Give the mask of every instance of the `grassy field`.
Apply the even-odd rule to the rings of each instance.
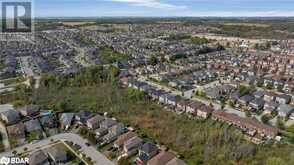
[[[110,48],[104,47],[100,49],[99,56],[102,62],[102,63],[107,64],[116,62],[128,59],[129,57],[130,56],[126,55],[116,52]]]
[[[243,23],[239,22],[241,23],[224,23],[224,25],[233,26],[244,26],[253,27],[251,26],[260,27],[268,27],[272,26],[269,24],[255,23]]]

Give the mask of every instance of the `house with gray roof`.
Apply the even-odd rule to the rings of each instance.
[[[61,125],[61,128],[66,130],[70,128],[69,127],[71,126],[74,116],[74,113],[62,113],[59,120]]]
[[[124,141],[123,147],[124,153],[128,156],[130,156],[137,153],[138,152],[138,148],[142,145],[143,141],[142,139],[137,136],[134,137],[130,139],[125,142]]]
[[[279,105],[279,104],[273,101],[269,101],[271,102],[265,102],[264,107],[264,113],[269,114],[273,113],[275,110],[276,112],[276,110]]]
[[[101,122],[104,121],[104,117],[100,115],[97,115],[87,120],[87,124],[86,122],[88,128],[93,129],[93,130],[98,128]]]
[[[249,102],[249,106],[253,109],[256,110],[263,109],[265,101],[264,100],[259,98],[255,98],[255,99]]]
[[[25,127],[27,132],[37,131],[41,131],[42,129],[40,124],[38,120],[37,119],[33,119],[31,120],[30,120],[24,123]]]
[[[16,123],[20,121],[20,117],[19,112],[13,109],[9,109],[11,110],[8,110],[1,112],[1,118],[5,123],[7,125],[11,125]]]
[[[35,105],[27,105],[18,109],[20,112],[22,116],[31,116],[31,117],[38,114],[40,110],[39,106]]]
[[[286,94],[282,94],[277,96],[276,97],[276,102],[278,102],[280,104],[289,104],[291,100],[291,96]]]
[[[277,108],[278,114],[280,117],[287,117],[294,111],[294,107],[290,105],[284,104],[282,104]]]
[[[159,150],[157,146],[155,144],[151,143],[150,144],[149,142],[144,144],[139,148],[139,152],[138,156],[139,155],[137,159],[136,158],[136,163],[138,164],[142,164],[142,165],[147,163],[148,159],[149,160],[157,154],[158,154]]]
[[[104,128],[108,129],[113,126],[118,122],[114,120],[109,118],[106,118],[105,120],[101,122],[100,127],[100,128]]]

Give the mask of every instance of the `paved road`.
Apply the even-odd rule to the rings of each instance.
[[[72,142],[81,146],[81,151],[91,158],[95,165],[114,165],[114,163],[106,158],[104,155],[97,151],[95,147],[93,146],[87,146],[85,143],[88,141],[76,134],[70,133],[63,133],[54,136],[48,137],[50,138],[45,139],[33,144],[27,144],[23,146],[12,149],[19,152],[23,152],[25,147],[28,148],[28,151],[33,151],[38,150],[43,147],[46,146],[50,145],[51,141],[51,139],[65,141],[72,141]],[[1,153],[0,156],[0,158],[4,156],[9,157],[9,156],[13,156],[12,151],[8,151],[10,152]]]

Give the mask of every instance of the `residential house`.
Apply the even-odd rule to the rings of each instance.
[[[146,143],[140,147],[139,150],[138,158],[136,160],[136,164],[139,165],[143,165],[147,163],[147,161],[154,157],[154,156],[158,154],[159,150],[157,146],[155,144],[151,143]]]
[[[250,103],[249,102],[253,100],[255,98],[253,96],[249,95],[244,95],[246,96],[242,96],[238,101],[241,105],[246,106]]]
[[[290,105],[284,104],[282,104],[277,108],[278,114],[280,117],[285,117],[283,118],[289,117],[290,114],[294,111],[294,107]]]
[[[275,128],[265,124],[261,123],[256,120],[248,118],[243,118],[238,116],[238,115],[221,111],[213,111],[212,115],[212,119],[215,120],[225,122],[229,124],[233,125],[248,133],[249,135],[253,137],[257,133],[263,137],[271,138],[275,138],[276,136],[279,132],[279,130]]]
[[[30,117],[34,116],[38,114],[40,110],[39,106],[35,105],[27,105],[19,109],[19,113],[20,112],[22,116],[30,116]]]
[[[100,123],[100,128],[103,128],[108,129],[114,125],[118,123],[114,120],[109,118],[106,118],[105,120]]]
[[[276,111],[276,110],[279,105],[279,104],[273,101],[269,101],[271,102],[265,102],[264,107],[264,113],[267,114],[271,114]]]
[[[19,112],[13,109],[12,109],[5,111],[1,112],[1,118],[5,123],[7,125],[11,125],[16,123],[20,121],[20,117]]]
[[[166,97],[166,103],[169,105],[171,105],[175,107],[177,102],[177,96],[176,96],[172,94],[167,94]]]
[[[74,117],[74,113],[62,113],[59,120],[60,121],[61,129],[68,130],[70,127],[72,123]]]
[[[197,108],[197,116],[205,119],[208,118],[213,111],[214,109],[208,106],[204,105]]]
[[[16,140],[18,144],[24,144],[25,140],[25,126],[21,121],[20,123],[13,125],[7,127],[7,131],[9,139],[14,139]]]
[[[130,131],[128,132],[124,134],[123,134],[117,138],[117,139],[114,143],[114,147],[119,148],[121,148],[123,146],[124,142],[125,142],[130,139],[138,135],[134,132]]]
[[[94,130],[95,129],[97,129],[102,121],[104,121],[104,117],[100,115],[97,115],[87,120],[87,127]]]
[[[115,140],[125,131],[125,128],[123,124],[121,123],[116,124],[112,125],[109,129],[108,127],[108,134],[106,134],[103,138],[103,140],[107,143],[113,142]],[[103,128],[107,128],[105,127],[100,127]]]
[[[125,142],[124,141],[123,148],[124,152],[127,156],[131,156],[137,153],[139,147],[142,145],[143,141],[142,139],[137,136],[133,137]]]
[[[176,107],[177,110],[184,112],[186,112],[186,106],[189,102],[189,101],[182,99],[178,101]]]
[[[258,90],[254,92],[253,95],[255,98],[262,99],[264,96],[264,91]]]
[[[55,164],[59,164],[66,163],[68,159],[66,151],[66,148],[64,146],[60,145],[56,145],[52,146],[48,148],[44,149],[44,150],[48,155],[49,159],[51,159]]]
[[[265,101],[263,99],[257,98],[255,99],[251,101],[250,101],[249,105],[252,109],[256,110],[263,109]]]
[[[55,115],[51,114],[49,115],[47,115],[40,118],[41,125],[45,128],[49,128],[50,129],[54,128],[58,128],[58,123]]]
[[[41,150],[37,150],[39,151],[36,151],[30,154],[29,157],[29,161],[30,165],[48,165],[50,164],[48,160],[48,155]]]
[[[170,161],[175,158],[177,157],[174,154],[170,152],[163,151],[161,152],[155,156],[150,160],[147,163],[147,165],[165,165]]]
[[[97,137],[101,137],[107,134],[108,133],[108,129],[104,128],[100,128],[96,130],[95,131]]]
[[[291,96],[286,94],[282,94],[277,96],[276,97],[276,102],[278,102],[280,104],[289,104],[291,101]]]
[[[275,101],[275,99],[277,95],[276,93],[270,92],[265,92],[264,96],[264,100],[270,102],[271,101]]]
[[[75,115],[75,119],[81,124],[86,124],[87,120],[91,118],[92,116],[93,118],[93,113],[89,111],[83,111],[85,110],[81,111]]]
[[[30,120],[24,123],[26,130],[26,131],[30,133],[30,132],[37,131],[37,132],[42,131],[41,125],[40,124],[38,120],[39,119],[34,119]]]
[[[186,107],[186,112],[192,114],[196,114],[197,113],[197,109],[201,107],[202,106],[204,106],[204,104],[198,101],[191,101],[190,104],[189,103]]]
[[[216,87],[212,88],[209,88],[205,89],[206,96],[211,99],[219,100],[221,98],[221,94],[219,89]]]

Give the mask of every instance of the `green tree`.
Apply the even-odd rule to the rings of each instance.
[[[153,66],[159,63],[158,62],[158,61],[155,55],[152,55],[149,60],[150,65],[154,65]]]
[[[284,130],[285,129],[285,125],[283,121],[280,117],[278,117],[276,122],[276,126],[280,129]]]
[[[269,116],[265,114],[265,116],[264,114],[261,118],[261,120],[264,124],[268,124],[268,123],[270,119],[270,117]]]
[[[271,157],[267,159],[266,164],[267,165],[287,165],[285,161],[283,159],[276,157]]]

